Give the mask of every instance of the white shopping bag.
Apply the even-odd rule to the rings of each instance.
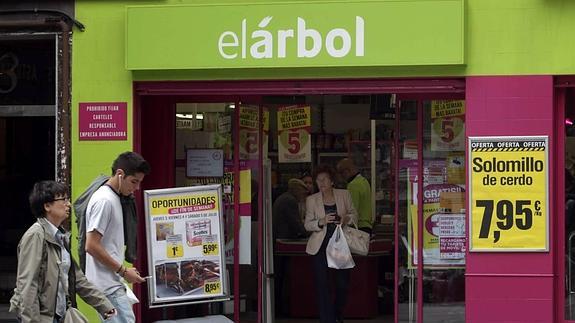
[[[132,306],[133,305],[140,302],[139,301],[139,300],[130,287],[127,283],[126,281],[123,281],[126,291],[126,294],[128,299]]]
[[[338,224],[328,243],[326,250],[326,255],[327,259],[328,267],[336,269],[347,269],[354,268],[355,264],[353,259],[345,237],[342,228],[340,224]]]

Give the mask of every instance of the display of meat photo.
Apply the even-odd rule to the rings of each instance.
[[[189,261],[185,261],[181,263],[181,286],[184,292],[190,291],[203,286],[205,281],[208,281],[214,279],[218,279],[220,274],[219,271],[219,266],[216,262],[207,260],[193,260]]]
[[[166,283],[165,270],[165,266],[164,264],[160,264],[155,266],[155,270],[156,284],[158,285],[162,285]]]
[[[181,287],[178,266],[179,268],[178,263],[166,263],[165,266],[165,279],[167,287],[168,287],[181,294],[183,291]]]
[[[220,276],[220,270],[219,261],[215,260],[187,260],[187,261],[158,264],[155,266],[156,282],[156,286],[168,289],[172,292],[180,295],[190,293],[195,290],[203,287],[205,282],[219,280]]]

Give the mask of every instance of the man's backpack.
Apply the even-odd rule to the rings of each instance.
[[[76,217],[76,221],[78,236],[77,235],[78,243],[78,255],[81,269],[85,272],[86,266],[86,253],[85,249],[86,237],[86,213],[89,202],[94,192],[96,192],[101,186],[105,184],[110,177],[105,175],[99,175],[88,187],[76,200],[73,205],[73,207]]]
[[[78,254],[81,268],[85,273],[86,263],[86,253],[85,249],[86,239],[86,213],[89,202],[92,196],[101,186],[105,184],[110,177],[105,175],[101,175],[96,178],[80,196],[76,200],[73,205],[74,211],[76,215],[76,223],[78,231]],[[137,213],[134,196],[120,196],[123,217],[125,249],[125,260],[132,264],[136,261],[137,255]]]

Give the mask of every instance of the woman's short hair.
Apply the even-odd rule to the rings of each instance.
[[[68,189],[64,184],[53,181],[41,181],[34,184],[33,188],[29,196],[29,201],[31,212],[38,218],[45,217],[45,213],[44,204],[52,202],[59,196],[67,196]]]
[[[331,181],[335,181],[335,170],[333,166],[325,164],[319,164],[314,170],[313,177],[314,181],[316,181],[318,175],[324,173],[328,175]]]

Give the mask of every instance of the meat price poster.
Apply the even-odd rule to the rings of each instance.
[[[469,202],[469,235],[471,252],[549,252],[549,162],[548,157],[549,145],[547,136],[502,136],[500,137],[469,137],[469,165],[468,169],[470,187]]]
[[[198,186],[144,191],[145,201],[149,272],[152,277],[148,283],[150,307],[174,305],[179,305],[183,302],[190,303],[200,300],[226,298],[227,292],[226,288],[223,233],[221,185]]]

